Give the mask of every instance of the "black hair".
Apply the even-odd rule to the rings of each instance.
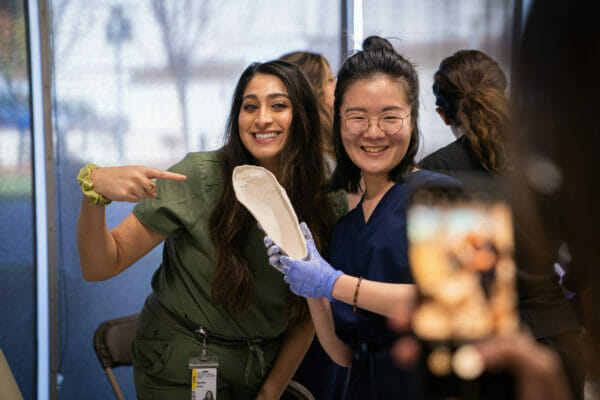
[[[402,161],[389,172],[389,179],[395,182],[405,181],[416,164],[415,159],[419,144],[418,114],[419,110],[419,86],[417,73],[412,63],[396,52],[390,42],[383,38],[376,36],[369,36],[363,42],[363,50],[356,53],[347,59],[342,66],[337,76],[337,82],[335,92],[333,134],[333,144],[336,155],[337,165],[332,177],[331,189],[344,189],[352,193],[358,192],[361,178],[361,170],[351,161],[344,148],[341,137],[341,120],[340,109],[345,93],[352,84],[359,80],[371,78],[378,75],[383,75],[398,82],[404,89],[411,112],[412,129],[408,149]]]
[[[222,151],[223,192],[209,219],[210,234],[216,250],[215,272],[212,284],[212,296],[218,304],[224,304],[231,312],[244,312],[250,307],[254,293],[254,280],[243,252],[248,231],[255,222],[249,213],[235,198],[231,177],[235,166],[246,164],[259,165],[257,161],[245,147],[240,137],[238,121],[246,87],[257,74],[272,75],[280,79],[286,88],[292,107],[293,115],[288,137],[280,155],[281,159],[280,183],[285,189],[300,220],[307,222],[314,234],[317,246],[322,250],[321,243],[326,243],[332,225],[332,211],[325,192],[321,190],[325,183],[325,169],[320,136],[313,133],[319,131],[319,116],[316,97],[305,75],[294,65],[284,61],[277,60],[264,63],[252,63],[242,74],[235,89],[225,135],[225,144]],[[291,301],[293,316],[306,316],[306,302],[293,294]]]

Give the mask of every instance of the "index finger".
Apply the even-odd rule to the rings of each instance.
[[[161,179],[178,181],[182,181],[186,179],[186,176],[182,174],[151,168],[148,168],[147,173],[147,177],[150,179]]]

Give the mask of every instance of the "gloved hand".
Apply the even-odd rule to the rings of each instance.
[[[329,301],[333,301],[331,293],[334,284],[342,272],[331,267],[321,256],[316,248],[312,235],[304,221],[300,226],[302,232],[306,240],[309,257],[308,261],[292,259],[281,254],[278,246],[272,244],[272,240],[266,236],[265,240],[265,244],[269,247],[268,251],[270,264],[281,271],[285,274],[284,280],[290,285],[290,290],[294,293],[303,297],[318,298],[326,297]],[[271,245],[266,244],[270,241]]]

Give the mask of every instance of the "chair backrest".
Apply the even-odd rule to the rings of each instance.
[[[22,395],[18,387],[11,370],[5,357],[1,349],[0,350],[0,399],[13,400],[23,400]]]
[[[100,324],[96,330],[94,336],[94,347],[99,360],[104,368],[108,367],[112,368],[123,365],[132,365],[131,348],[131,343],[134,337],[135,327],[139,314],[137,314],[106,321]]]
[[[122,400],[123,396],[119,386],[112,372],[112,368],[120,366],[132,365],[131,345],[135,332],[135,326],[140,314],[137,314],[110,320],[104,322],[99,325],[94,334],[94,348],[101,364],[106,373],[117,399]]]

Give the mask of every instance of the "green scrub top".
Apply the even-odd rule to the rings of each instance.
[[[281,273],[270,266],[263,240],[264,234],[255,225],[249,233],[243,251],[256,285],[255,296],[247,313],[231,314],[224,306],[215,304],[211,296],[211,281],[214,272],[215,249],[208,232],[208,221],[212,210],[220,198],[224,180],[220,162],[221,150],[210,152],[189,153],[184,159],[168,170],[186,175],[186,181],[157,180],[158,192],[156,199],[142,199],[135,207],[133,212],[146,227],[167,237],[164,246],[162,263],[153,276],[152,287],[163,306],[174,313],[220,336],[239,339],[261,338],[268,339],[279,337],[288,327],[289,319],[287,308],[289,289]],[[335,223],[347,210],[346,193],[338,192],[331,195]]]

